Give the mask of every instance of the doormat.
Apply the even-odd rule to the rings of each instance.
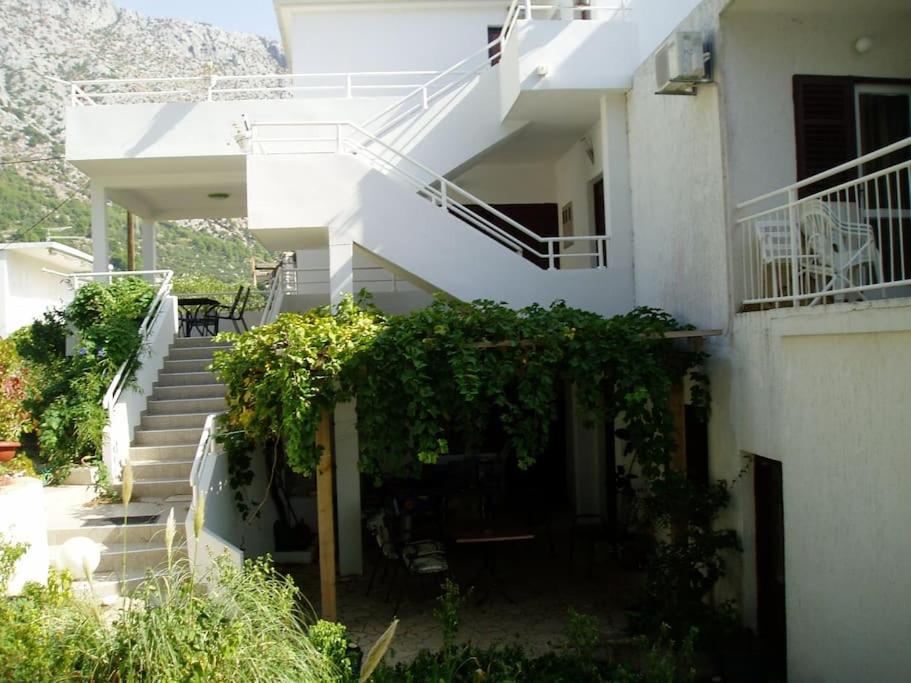
[[[98,518],[87,520],[86,526],[120,525],[123,526],[138,525],[155,523],[158,519],[160,515],[156,514],[154,515],[136,515],[124,517],[116,517]]]

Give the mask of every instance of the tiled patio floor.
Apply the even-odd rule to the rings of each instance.
[[[578,559],[570,573],[567,550],[558,547],[557,557],[551,559],[544,544],[516,545],[515,549],[504,547],[498,557],[498,575],[502,577],[515,604],[510,603],[494,591],[491,598],[481,603],[472,594],[461,612],[460,640],[483,646],[498,644],[519,644],[532,654],[540,654],[563,645],[569,608],[598,617],[606,638],[621,637],[625,622],[624,611],[640,585],[641,575],[619,569],[613,560],[599,557],[589,578],[586,551]],[[370,596],[366,596],[367,577],[340,580],[337,587],[339,620],[347,626],[358,644],[365,650],[380,636],[394,616],[395,596],[385,602],[387,583],[376,582]],[[410,593],[402,602],[398,612],[400,622],[389,660],[398,661],[411,659],[420,649],[438,649],[441,645],[440,630],[432,615],[439,590],[428,581],[422,598],[418,580],[412,579]],[[477,572],[481,562],[481,554],[463,546],[448,554],[456,579],[464,589]],[[291,573],[315,609],[319,610],[319,574],[315,565],[294,568]],[[368,556],[365,567],[370,573],[372,556]]]

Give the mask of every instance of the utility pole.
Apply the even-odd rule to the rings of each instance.
[[[127,243],[127,271],[135,271],[135,236],[133,215],[129,210],[126,215]]]

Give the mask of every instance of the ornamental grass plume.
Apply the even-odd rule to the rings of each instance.
[[[122,496],[124,507],[128,506],[132,498],[133,486],[134,483],[133,470],[131,463],[127,462],[123,468],[122,477]]]
[[[173,545],[176,533],[176,526],[173,505],[170,509],[167,519],[165,529],[165,543],[167,555],[167,564],[170,571],[173,565],[172,559],[173,555]]]
[[[205,520],[205,512],[206,494],[202,491],[198,497],[194,512],[194,536],[198,542]]]
[[[364,658],[359,677],[359,683],[366,683],[379,665],[393,641],[399,620],[395,618],[386,630],[374,644],[370,649]]]

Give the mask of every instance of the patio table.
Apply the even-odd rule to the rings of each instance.
[[[192,329],[200,323],[205,317],[206,312],[212,308],[219,305],[219,301],[208,297],[178,297],[177,305],[180,310],[180,321],[184,328],[185,336],[187,337],[191,336]]]
[[[508,602],[515,605],[515,600],[508,594],[503,580],[496,570],[496,549],[506,544],[518,543],[534,540],[536,535],[524,527],[500,525],[495,523],[476,525],[469,527],[457,528],[452,535],[454,542],[458,545],[472,545],[480,547],[482,554],[482,565],[470,585],[476,585],[480,579],[486,578],[486,582],[490,587],[485,596],[479,598],[479,603],[484,602],[494,589]]]

